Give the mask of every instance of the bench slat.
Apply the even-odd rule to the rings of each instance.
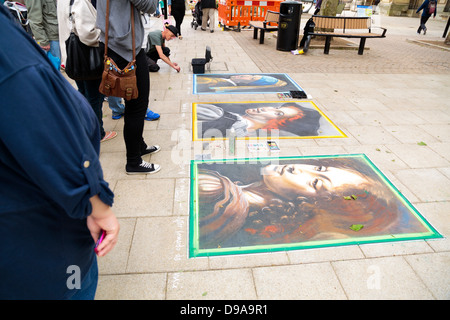
[[[381,34],[375,33],[349,33],[329,32],[322,32],[318,31],[311,34],[317,35],[321,35],[325,36],[327,35],[341,37],[364,37],[368,38],[385,37]]]
[[[316,28],[342,29],[370,29],[370,21],[369,17],[363,17],[365,18],[357,17],[358,18],[352,17],[334,17],[314,16],[313,18]]]
[[[278,23],[279,19],[279,13],[277,12],[268,11],[266,15],[265,21],[268,22],[274,22]]]

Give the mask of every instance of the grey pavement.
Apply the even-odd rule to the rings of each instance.
[[[386,39],[368,39],[364,55],[360,56],[353,50],[332,50],[325,56],[322,49],[311,50],[305,55],[293,55],[289,52],[276,51],[276,35],[267,34],[263,45],[252,39],[253,31],[224,31],[217,26],[214,33],[191,29],[192,16],[187,12],[182,26],[183,40],[170,40],[171,58],[181,66],[180,74],[160,61],[161,71],[151,74],[150,109],[161,114],[161,120],[145,123],[144,135],[147,143],[160,145],[163,149],[158,154],[145,156],[144,160],[160,164],[162,168],[158,174],[143,176],[129,176],[125,174],[125,146],[122,138],[123,120],[112,120],[109,108],[104,104],[104,130],[118,130],[118,137],[101,144],[101,160],[105,177],[115,194],[114,210],[121,224],[120,238],[116,248],[105,257],[99,259],[100,275],[96,299],[351,299],[450,299],[450,291],[450,186],[450,51],[417,43],[412,40],[440,40],[445,24],[443,18],[429,19],[427,36],[415,34],[420,18],[380,16],[379,23],[388,30]],[[348,138],[280,140],[281,156],[365,153],[374,163],[445,238],[441,239],[369,244],[293,251],[214,257],[189,258],[189,190],[190,184],[189,161],[202,152],[201,142],[191,142],[192,102],[227,101],[278,101],[276,94],[250,95],[194,95],[192,91],[193,79],[190,60],[204,55],[206,44],[212,48],[211,73],[286,73],[311,95],[313,102],[341,129],[347,134]],[[209,151],[215,159],[229,157],[225,142],[213,142]],[[146,26],[148,30],[161,29],[161,19],[151,18]],[[308,16],[303,15],[302,27]]]

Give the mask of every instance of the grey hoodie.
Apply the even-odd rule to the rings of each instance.
[[[128,61],[132,61],[132,36],[130,20],[131,18],[131,8],[130,3],[134,4],[135,43],[136,45],[136,56],[141,49],[145,35],[140,13],[141,12],[150,14],[155,12],[159,0],[110,0],[109,24],[108,43],[108,47]],[[100,37],[100,41],[104,43],[105,39],[106,0],[97,0],[97,27],[101,30]]]

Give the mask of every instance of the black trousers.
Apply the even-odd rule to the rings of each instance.
[[[149,92],[150,84],[149,71],[144,51],[142,48],[136,56],[136,73],[138,93],[137,99],[125,100],[124,125],[123,132],[126,149],[126,154],[127,164],[132,165],[139,165],[142,161],[141,154],[147,147],[147,146],[143,138],[143,132],[145,117],[149,102]],[[109,48],[108,49],[108,56],[113,59],[119,68],[123,69],[129,62]]]
[[[419,31],[426,29],[426,26],[425,25],[428,20],[431,16],[432,15],[421,15],[420,21],[420,25],[417,31],[419,33],[421,32]]]
[[[181,35],[181,25],[183,21],[185,14],[185,9],[184,2],[182,6],[174,6],[172,3],[171,11],[171,15],[174,17],[175,21],[175,25],[178,30],[179,30],[179,34]]]
[[[148,54],[146,55],[156,63],[158,59],[160,59],[158,52],[155,50],[155,51],[146,53]],[[167,47],[162,47],[163,54],[167,57],[171,56],[170,55],[170,49]]]
[[[93,80],[75,80],[79,92],[87,99],[96,115],[99,122],[101,135],[100,137],[102,140],[106,133],[103,127],[103,120],[102,109],[103,99],[104,95],[99,92],[99,87],[101,82],[101,78]]]

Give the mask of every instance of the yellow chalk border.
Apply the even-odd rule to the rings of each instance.
[[[284,100],[282,101],[244,101],[230,102],[226,101],[220,102],[198,102],[192,103],[192,137],[193,141],[208,141],[221,140],[225,140],[228,138],[207,138],[209,139],[198,138],[197,121],[197,115],[196,106],[199,104],[246,104],[253,103],[257,104],[268,103],[290,103],[288,102],[297,103],[308,103],[314,107],[321,115],[324,118],[329,122],[340,135],[309,136],[289,136],[277,137],[280,139],[305,139],[328,138],[347,138],[347,135],[332,122],[317,106],[313,101],[307,100]],[[264,139],[261,137],[239,137],[236,139],[243,140],[255,140]],[[269,136],[265,139],[271,139]]]

